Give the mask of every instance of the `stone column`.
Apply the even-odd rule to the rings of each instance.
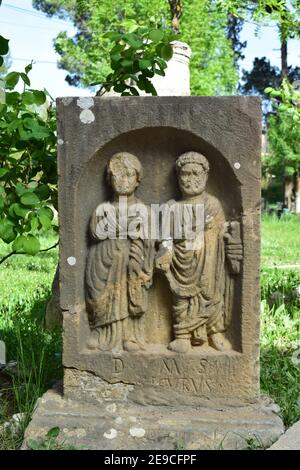
[[[173,51],[173,58],[168,62],[168,66],[166,70],[166,75],[162,77],[158,75],[154,76],[152,82],[159,96],[190,96],[190,70],[189,65],[192,52],[190,47],[185,42],[175,41],[172,43]]]

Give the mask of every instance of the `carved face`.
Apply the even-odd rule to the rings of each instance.
[[[134,193],[135,190],[139,183],[138,180],[138,176],[136,170],[121,164],[114,168],[111,174],[111,184],[113,189],[116,194],[123,196],[128,196]]]
[[[193,163],[187,163],[183,165],[179,172],[178,178],[179,184],[181,191],[184,196],[193,196],[200,195],[205,189],[207,181],[208,174],[201,165]]]

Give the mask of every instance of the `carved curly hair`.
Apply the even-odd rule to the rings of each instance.
[[[182,167],[186,164],[191,163],[201,165],[206,173],[208,173],[209,169],[209,165],[208,161],[205,156],[200,153],[193,151],[189,151],[179,156],[176,162],[176,168],[178,173]]]

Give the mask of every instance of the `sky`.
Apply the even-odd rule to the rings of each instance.
[[[60,56],[54,52],[53,40],[60,31],[67,31],[70,36],[76,32],[71,23],[55,18],[48,18],[43,13],[33,9],[31,0],[3,0],[0,9],[0,34],[10,40],[10,46],[12,63],[11,70],[22,71],[27,64],[33,59],[37,64],[33,69],[30,75],[32,87],[38,89],[46,88],[53,98],[60,96],[84,96],[93,94],[89,90],[69,86],[65,79],[67,72],[57,68],[57,62]],[[278,39],[276,26],[264,27],[257,37],[255,34],[256,26],[246,22],[241,35],[241,41],[247,41],[247,46],[244,52],[245,58],[241,65],[241,69],[251,69],[254,58],[265,56],[271,60],[272,65],[280,66],[280,44]],[[288,65],[300,66],[300,40],[290,40],[288,46]]]

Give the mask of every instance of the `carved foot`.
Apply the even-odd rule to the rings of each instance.
[[[176,339],[169,344],[168,347],[169,350],[179,353],[184,353],[188,352],[191,348],[191,346],[190,339],[183,338],[181,339]]]
[[[209,344],[215,349],[219,351],[227,351],[232,350],[232,346],[230,342],[227,338],[225,338],[224,334],[220,333],[216,333],[209,336]]]
[[[96,330],[92,330],[90,334],[90,336],[87,342],[87,348],[90,349],[97,349],[99,346],[99,332]]]
[[[124,342],[124,350],[128,351],[129,352],[133,352],[146,349],[142,346],[142,345],[134,341],[129,340],[125,341]]]

